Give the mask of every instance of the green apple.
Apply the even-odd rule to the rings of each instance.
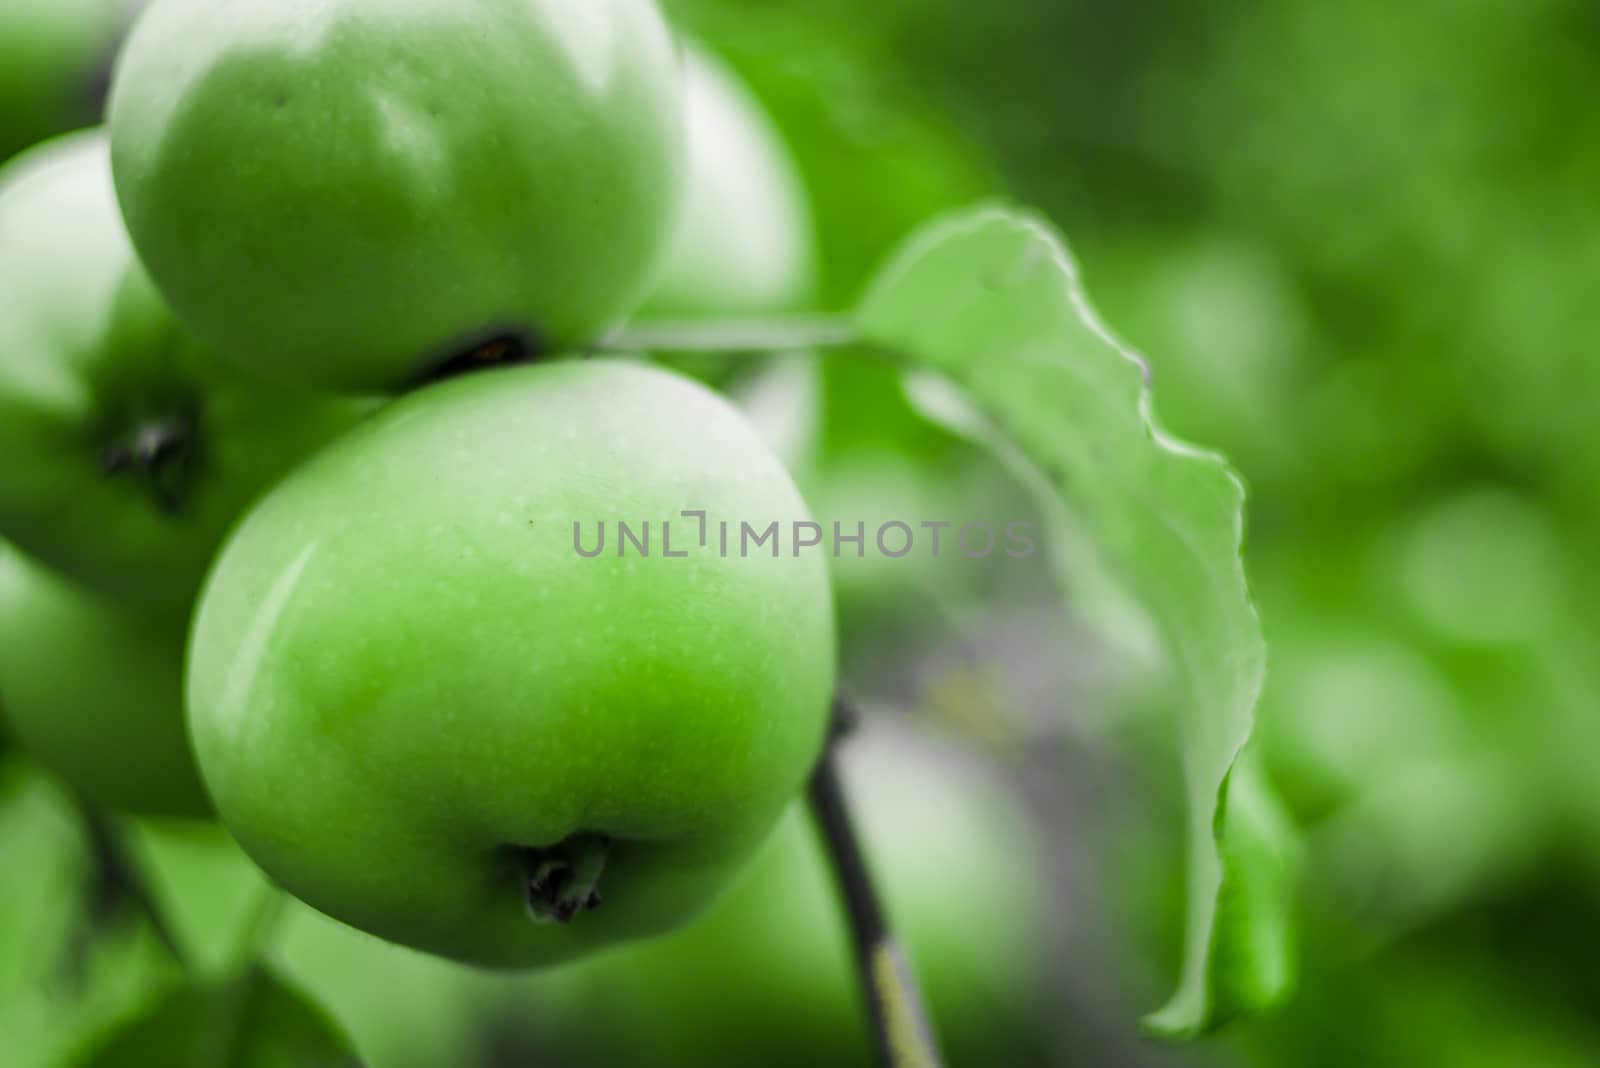
[[[99,122],[114,49],[131,10],[127,0],[7,0],[0,4],[0,161],[50,136]]]
[[[682,212],[661,276],[637,315],[641,318],[680,319],[763,314],[804,309],[814,296],[817,260],[809,201],[796,165],[776,127],[760,103],[729,66],[700,46],[685,47],[685,108],[688,139],[687,180]]]
[[[763,838],[810,771],[826,727],[834,674],[834,629],[825,560],[817,550],[720,550],[717,525],[807,522],[806,508],[784,468],[727,401],[691,381],[650,367],[603,360],[477,371],[411,393],[326,449],[269,493],[235,531],[207,582],[190,644],[189,719],[203,774],[224,820],[257,863],[287,889],[327,914],[387,939],[462,960],[511,967],[559,961],[605,943],[661,932],[704,909]],[[685,510],[706,512],[703,543]],[[601,522],[610,528],[605,552],[592,553]]]
[[[6,694],[6,716],[20,744],[32,756],[94,802],[122,810],[180,817],[207,817],[210,808],[197,775],[186,736],[183,712],[183,652],[186,634],[184,614],[130,608],[89,591],[29,559],[15,549],[0,545],[0,690]]]
[[[683,152],[681,72],[672,38],[652,0],[156,0],[132,35],[119,64],[110,107],[118,193],[138,252],[179,315],[199,336],[260,371],[283,380],[348,390],[398,388],[429,376],[441,365],[477,355],[549,352],[593,340],[642,298],[670,238],[678,204]]]
[[[27,152],[0,171],[0,458],[0,533],[43,562],[115,594],[174,606],[189,603],[227,527],[266,485],[357,416],[360,405],[263,384],[232,369],[180,329],[134,257],[114,201],[106,137],[98,130],[69,134]]]
[[[732,1065],[866,1067],[873,1052],[842,910],[824,851],[804,806],[796,804],[740,883],[703,918],[683,931],[484,994],[502,1028],[520,1025],[531,1049],[572,1050],[581,1063],[681,1068]],[[845,742],[840,755],[843,780],[879,889],[915,973],[949,1064],[1022,1066],[1051,1064],[1049,1023],[1039,1015],[1053,932],[1045,860],[1049,851],[1038,826],[1014,792],[973,756],[903,727],[871,723]]]

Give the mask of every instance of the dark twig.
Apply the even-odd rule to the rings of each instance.
[[[920,995],[905,959],[890,930],[854,828],[836,765],[836,745],[858,717],[853,707],[843,700],[836,700],[834,731],[809,784],[809,799],[812,812],[827,849],[835,879],[848,915],[857,967],[876,1040],[880,1064],[886,1068],[938,1068],[941,1063]]]
[[[87,908],[90,937],[97,930],[114,921],[125,907],[132,905],[142,913],[159,941],[180,969],[188,969],[187,957],[134,859],[130,856],[120,835],[104,812],[87,800],[78,798],[76,803],[83,823],[90,855],[92,881]]]

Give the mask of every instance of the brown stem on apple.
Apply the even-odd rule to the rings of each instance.
[[[603,901],[597,888],[613,843],[609,835],[580,832],[553,846],[522,850],[525,900],[528,912],[536,923],[570,924],[580,912],[598,909]]]
[[[107,475],[134,474],[146,482],[162,511],[170,515],[181,511],[189,486],[189,479],[198,450],[198,424],[192,413],[179,413],[141,423],[128,434],[105,449],[101,457],[101,468]]]
[[[842,698],[836,698],[832,733],[807,791],[811,809],[825,845],[849,922],[858,974],[875,1036],[879,1063],[885,1068],[938,1068],[942,1064],[914,977],[890,929],[854,827],[836,765],[836,746],[859,717],[855,708]]]

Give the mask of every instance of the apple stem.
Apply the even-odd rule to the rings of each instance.
[[[605,834],[580,833],[570,836],[554,846],[526,849],[523,853],[526,906],[535,923],[570,924],[580,912],[596,910],[603,902],[597,886],[610,853],[612,839]]]
[[[187,486],[187,476],[195,454],[196,436],[195,419],[183,414],[143,422],[127,436],[106,448],[101,457],[102,470],[109,476],[129,471],[136,472],[146,480],[161,510],[169,515],[177,513],[181,508]]]
[[[157,939],[180,969],[189,971],[188,959],[135,861],[130,855],[117,829],[103,811],[80,795],[74,798],[84,828],[90,856],[90,885],[87,905],[88,917],[87,933],[91,937],[116,918],[122,909],[131,904],[144,915]],[[75,952],[85,953],[88,947],[81,944]]]
[[[809,784],[808,795],[811,811],[824,841],[851,930],[856,965],[876,1041],[879,1063],[885,1068],[939,1068],[941,1061],[923,1002],[908,963],[890,929],[858,838],[838,772],[836,750],[840,741],[859,718],[857,710],[843,698],[836,698],[832,734]]]
[[[845,318],[833,316],[803,316],[799,317],[754,320],[676,321],[640,322],[620,328],[588,351],[594,354],[669,353],[718,353],[738,355],[855,347],[862,343],[853,325]]]

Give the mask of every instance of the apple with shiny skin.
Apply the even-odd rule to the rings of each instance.
[[[120,59],[110,107],[117,188],[133,240],[161,290],[196,334],[257,371],[282,380],[348,391],[400,389],[433,376],[439,365],[472,358],[561,351],[596,339],[643,298],[672,232],[679,198],[683,145],[680,61],[671,34],[651,0],[155,0],[135,29]]]
[[[277,387],[242,374],[191,338],[173,318],[133,254],[115,203],[105,135],[89,129],[39,145],[0,170],[0,458],[0,534],[43,562],[108,593],[166,607],[187,607],[228,527],[268,484],[367,410],[361,403]]]
[[[685,378],[641,365],[600,360],[481,370],[410,393],[320,453],[266,496],[233,533],[206,585],[192,636],[188,715],[202,773],[223,819],[252,858],[283,887],[325,913],[383,938],[468,962],[509,968],[559,962],[605,944],[669,930],[708,906],[765,836],[808,775],[825,737],[834,677],[834,627],[823,554],[721,551],[715,525],[703,543],[683,510],[705,510],[709,524],[788,525],[809,515],[786,471],[740,414],[720,397]],[[590,552],[598,523],[651,527],[649,556],[615,537],[593,558],[578,552],[575,524]]]

